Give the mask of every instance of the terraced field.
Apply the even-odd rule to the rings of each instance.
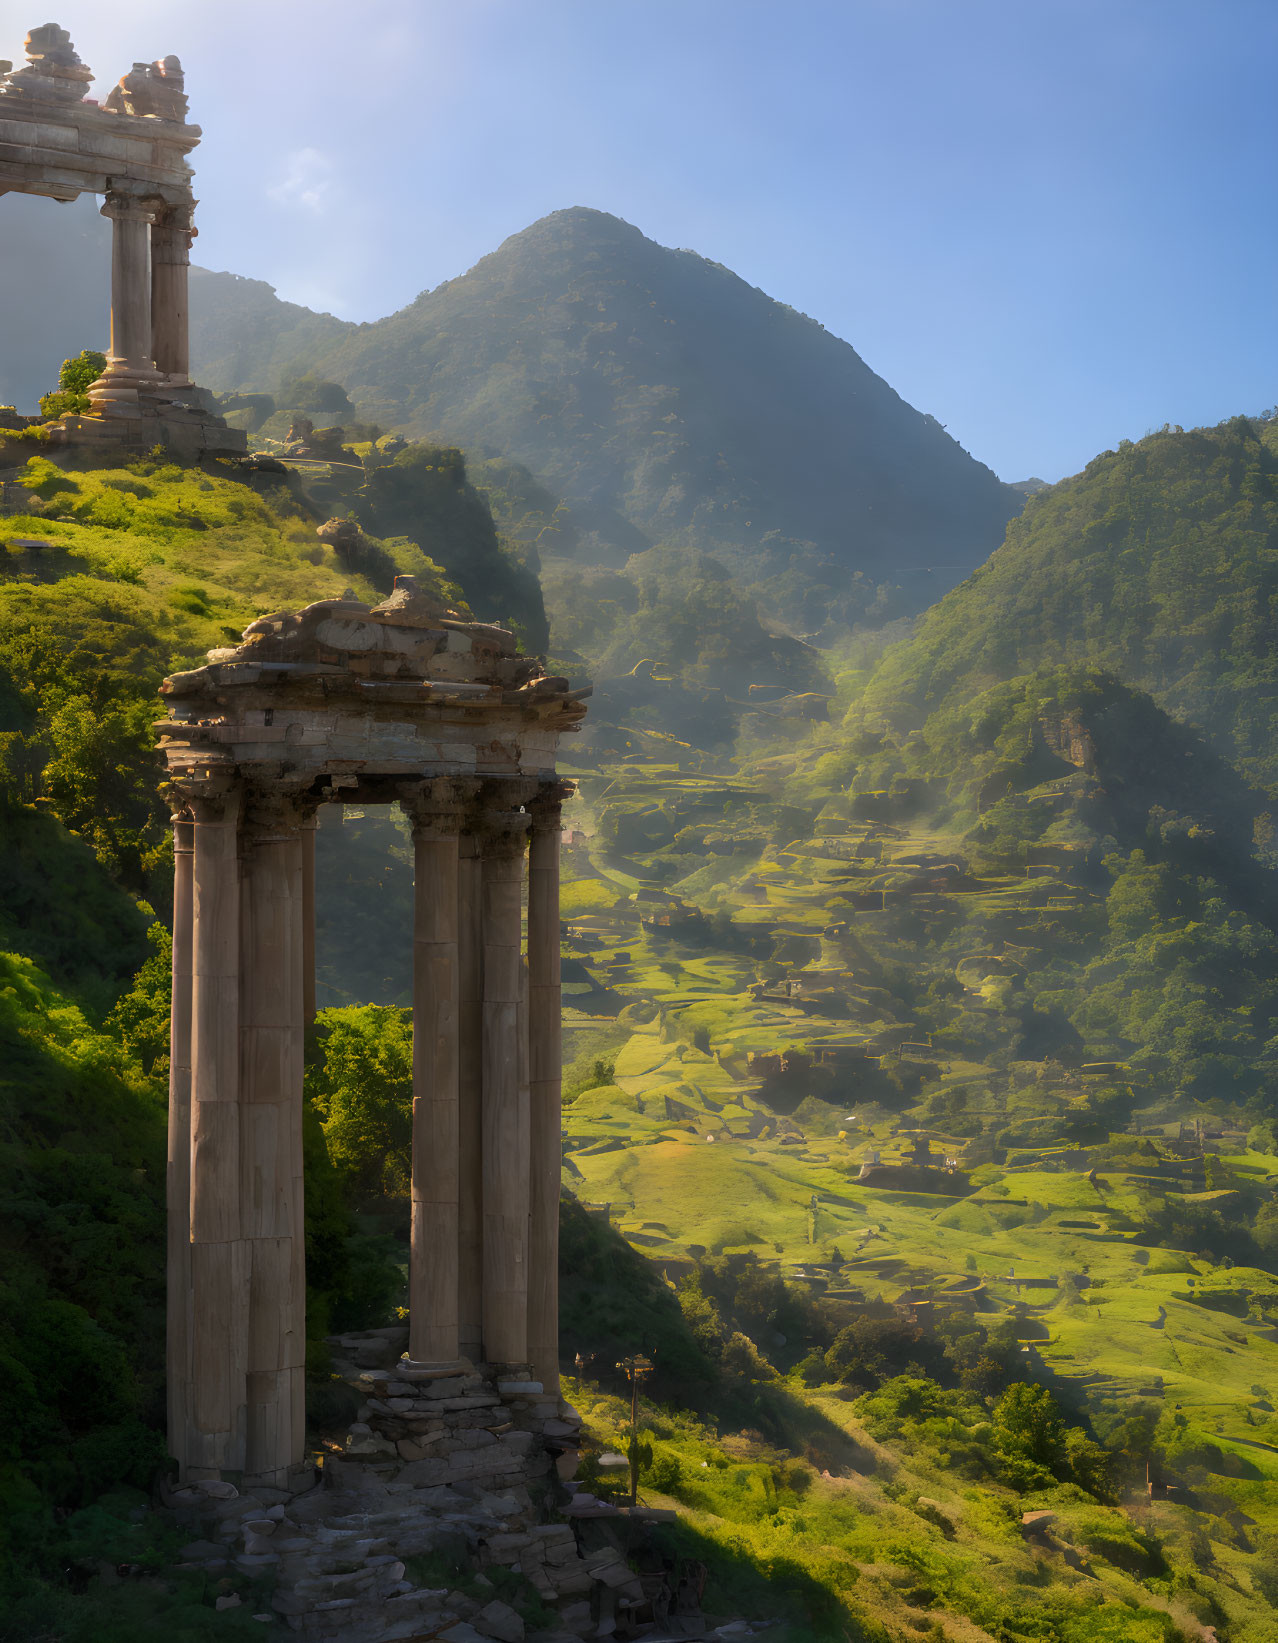
[[[975,875],[957,836],[824,814],[810,833],[796,837],[785,804],[719,770],[636,764],[581,771],[564,904],[571,985],[566,1003],[568,1085],[587,1083],[565,1106],[565,1184],[675,1280],[700,1256],[748,1252],[806,1282],[849,1318],[877,1301],[926,1317],[937,1306],[1013,1323],[1028,1365],[1065,1397],[1092,1409],[1125,1405],[1179,1418],[1184,1449],[1213,1444],[1222,1470],[1194,1476],[1247,1515],[1268,1520],[1270,1480],[1278,1479],[1278,1425],[1269,1402],[1278,1377],[1278,1283],[1272,1274],[1140,1242],[1149,1204],[1173,1196],[1229,1211],[1234,1183],[1265,1185],[1278,1158],[1250,1151],[1236,1129],[1203,1146],[1186,1127],[1184,1106],[1125,1067],[1102,1036],[1085,1045],[1082,1064],[965,1060],[913,1020],[910,955],[927,954],[932,978],[944,971],[964,1010],[995,1019],[1015,1003],[1021,978],[1091,928],[1098,896],[1081,880],[1068,847],[1044,848],[1022,877]],[[852,1432],[845,1405],[816,1390],[808,1396]],[[1103,1114],[1124,1115],[1107,1135]]]

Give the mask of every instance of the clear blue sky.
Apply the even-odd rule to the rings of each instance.
[[[3,0],[0,55],[18,58],[25,27],[52,17],[70,29],[102,93],[133,61],[178,52],[205,141],[197,153],[201,263],[269,280],[286,297],[354,319],[374,319],[467,267],[511,233],[554,208],[584,204],[619,214],[662,243],[695,248],[846,337],[876,371],[1005,478],[1060,478],[1106,447],[1168,421],[1191,426],[1278,402],[1277,292],[1278,0],[645,0],[215,0]]]

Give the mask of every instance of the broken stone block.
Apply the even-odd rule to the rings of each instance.
[[[522,1618],[508,1605],[498,1599],[483,1607],[475,1617],[475,1625],[490,1637],[496,1639],[501,1643],[521,1643],[525,1635],[525,1627]]]
[[[441,1643],[491,1643],[491,1640],[469,1623],[463,1621],[438,1634]]]
[[[566,1606],[561,1610],[560,1619],[566,1629],[580,1636],[585,1636],[594,1628],[589,1602],[579,1601]]]
[[[417,1389],[418,1395],[434,1400],[459,1397],[466,1391],[466,1381],[462,1376],[451,1377],[421,1383]]]

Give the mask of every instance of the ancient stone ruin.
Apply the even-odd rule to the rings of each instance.
[[[493,1382],[553,1399],[557,1393],[557,1243],[560,1155],[559,833],[563,785],[555,775],[557,740],[583,717],[582,695],[519,652],[506,629],[464,619],[399,578],[393,595],[374,609],[353,600],[327,601],[254,621],[238,647],[210,652],[207,665],[164,681],[168,715],[158,726],[175,820],[175,878],[169,1189],[169,1431],[183,1481],[236,1478],[287,1488],[305,1459],[302,1096],[304,1032],[314,1008],[314,821],[321,803],[400,804],[411,818],[415,845],[414,1071],[410,1330],[403,1370],[431,1378],[489,1365]]]
[[[90,413],[62,417],[53,429],[54,440],[147,450],[159,443],[187,452],[243,452],[246,437],[208,409],[189,377],[188,274],[195,202],[188,156],[201,139],[200,127],[188,123],[182,68],[176,57],[134,65],[101,104],[85,96],[94,75],[80,60],[66,31],[51,23],[29,32],[23,68],[0,59],[0,193],[23,192],[66,202],[85,192],[106,197],[102,210],[112,223],[110,346],[106,373],[90,388]]]

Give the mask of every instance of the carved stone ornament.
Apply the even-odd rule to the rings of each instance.
[[[249,785],[244,790],[241,827],[247,837],[258,842],[294,836],[315,814],[321,802],[320,797],[306,790],[284,785],[261,786]]]
[[[484,784],[473,778],[444,777],[420,782],[406,783],[399,788],[399,803],[412,823],[414,834],[434,838],[446,838],[459,834],[467,824]]]
[[[562,807],[575,791],[573,783],[562,780],[540,783],[535,795],[528,804],[533,830],[539,832],[547,830],[556,831],[560,828],[562,820]]]
[[[20,95],[55,103],[77,103],[82,101],[94,74],[80,59],[66,30],[54,24],[46,24],[30,31],[26,38],[25,49],[28,61],[25,66],[8,73],[0,87],[0,95]]]
[[[109,112],[163,119],[185,124],[189,103],[184,90],[184,77],[179,58],[171,55],[154,63],[135,62],[132,68],[110,92],[103,105]]]

